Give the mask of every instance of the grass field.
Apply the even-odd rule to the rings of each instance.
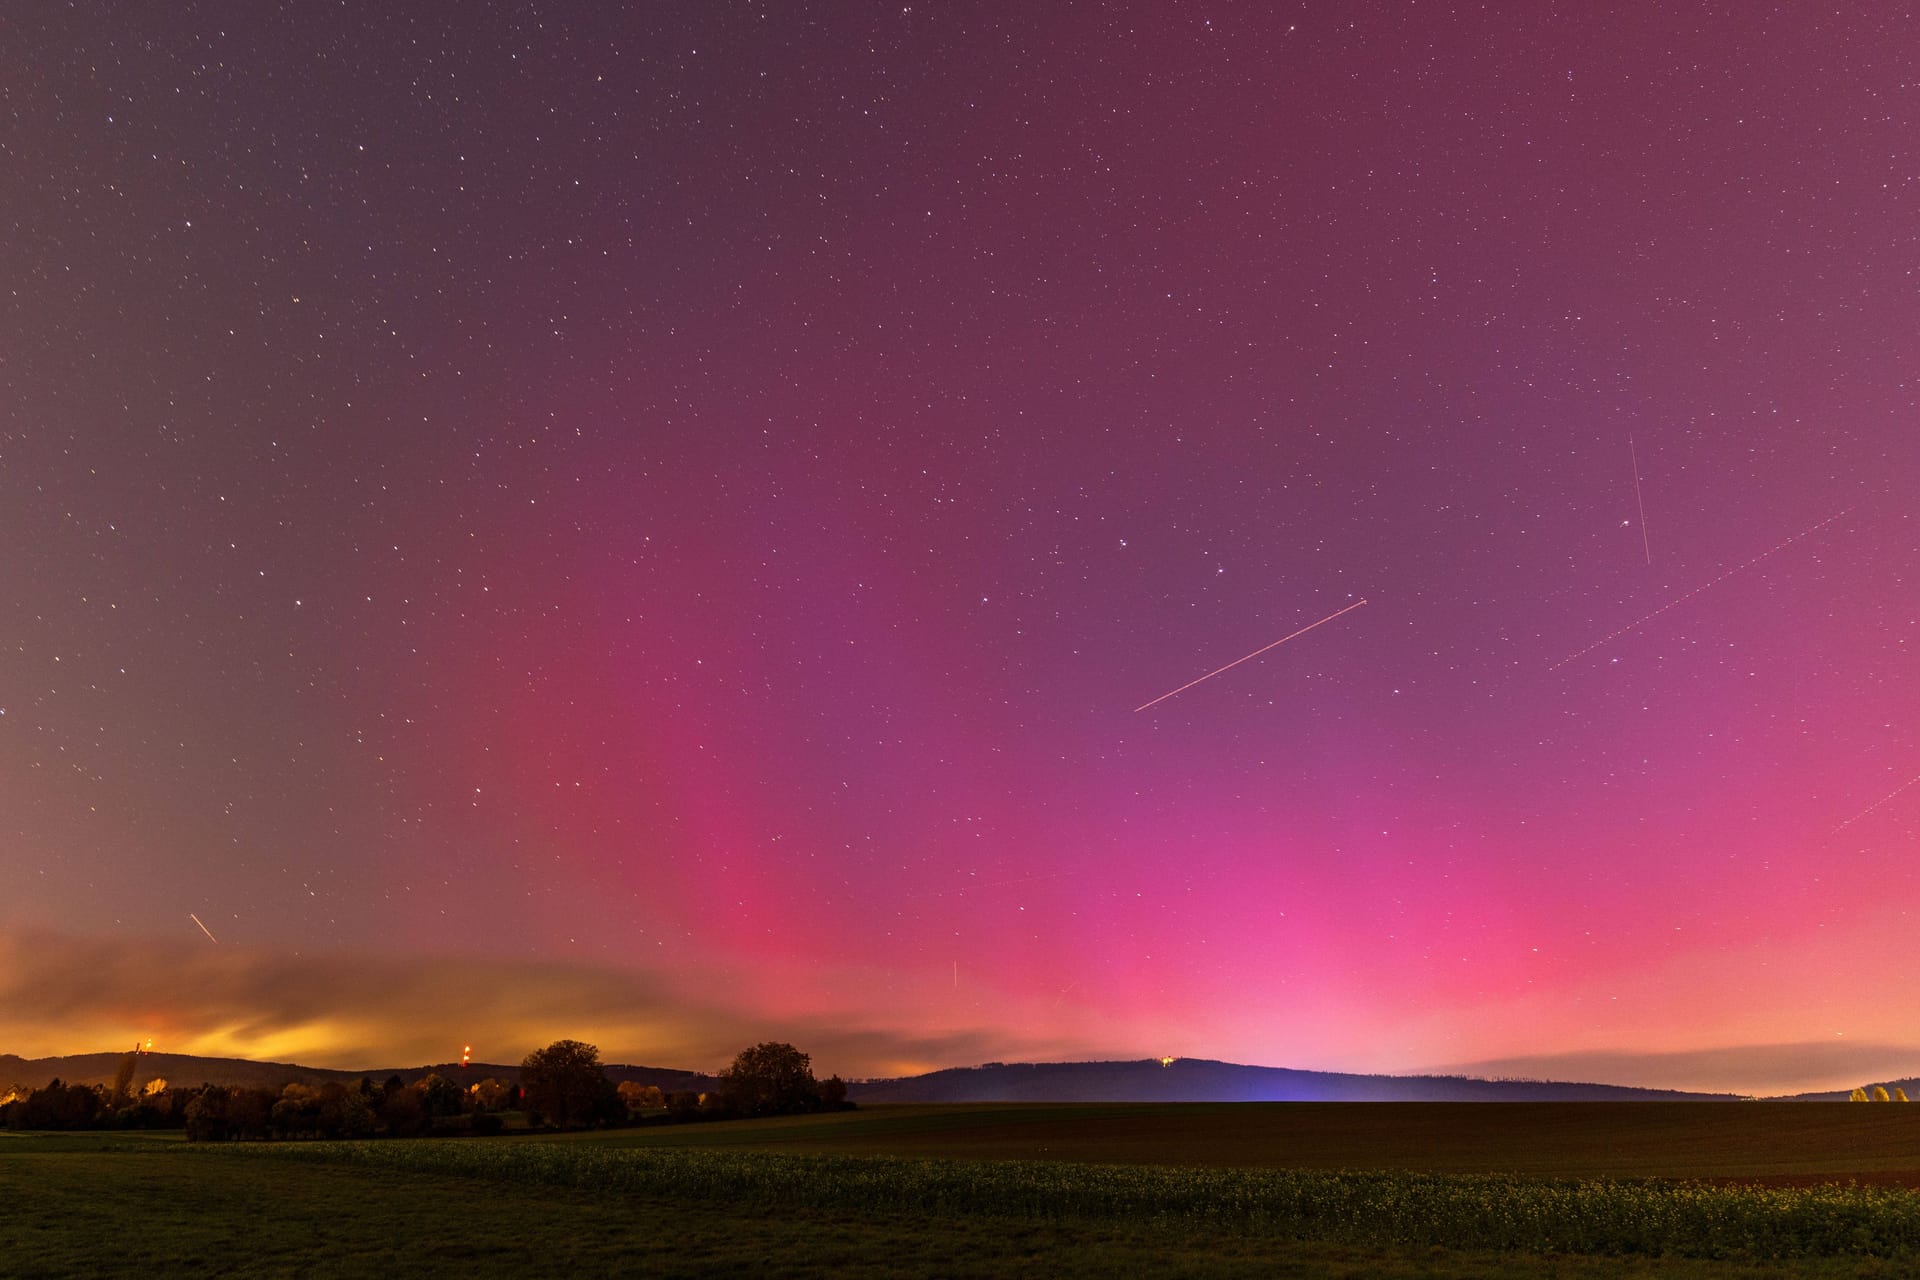
[[[1717,1187],[1656,1181],[1565,1182],[1566,1177],[1674,1171],[1697,1177],[1815,1180],[1864,1171],[1896,1182],[1920,1169],[1920,1130],[1895,1107],[1652,1104],[1520,1105],[1331,1104],[1307,1106],[889,1107],[836,1116],[543,1138],[189,1147],[173,1135],[0,1136],[0,1275],[30,1277],[198,1274],[218,1276],[731,1275],[1092,1275],[1494,1277],[1902,1276],[1914,1274],[1920,1245],[1920,1194],[1892,1188]],[[1403,1171],[1344,1176],[1312,1171],[1338,1167]]]
[[[874,1106],[855,1112],[734,1124],[643,1129],[549,1139],[650,1147],[734,1146],[842,1154],[1260,1168],[1401,1170],[1446,1173],[1501,1173],[1580,1178],[1657,1177],[1792,1182],[1850,1180],[1920,1186],[1920,1106],[1604,1102],[1590,1103],[996,1104]]]

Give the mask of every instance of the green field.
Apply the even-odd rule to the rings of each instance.
[[[1086,1275],[1301,1276],[1902,1276],[1920,1266],[1920,1195],[1898,1186],[1711,1185],[1669,1177],[1814,1183],[1864,1174],[1888,1183],[1920,1182],[1920,1125],[1897,1106],[1689,1104],[1299,1104],[1264,1105],[877,1107],[851,1114],[549,1137],[350,1143],[187,1145],[175,1135],[0,1135],[0,1274],[26,1277],[199,1274],[216,1276],[731,1275]]]

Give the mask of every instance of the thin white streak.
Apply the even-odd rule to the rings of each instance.
[[[1721,582],[1848,514],[1851,506],[1785,539],[1755,556],[1726,570],[1719,575],[1643,616],[1609,633],[1585,647],[1550,665],[1548,671],[1568,664],[1698,595]]]
[[[1367,604],[1368,600],[1364,598],[1271,643],[1135,708],[1135,712],[1141,711],[1168,699],[1308,632],[1344,614]]]
[[[1835,827],[1832,833],[1837,833],[1871,814],[1920,782],[1920,775],[1916,775],[1900,786]]]
[[[1644,502],[1642,497],[1640,476],[1637,466],[1637,453],[1634,448],[1633,438],[1629,435],[1630,457],[1632,462],[1635,490],[1642,531],[1646,563],[1650,565],[1651,561],[1650,542],[1648,532]]]

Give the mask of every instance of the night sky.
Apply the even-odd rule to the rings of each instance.
[[[32,1055],[154,1046],[344,1066],[519,1057],[561,1035],[597,1042],[605,1059],[713,1069],[756,1039],[792,1039],[824,1074],[888,1074],[996,1059],[1179,1056],[1378,1073],[1440,1068],[1771,1092],[1911,1073],[1920,793],[1920,123],[1920,30],[1902,6],[1205,4],[12,4],[0,40],[0,1050]],[[1143,710],[1138,706],[1336,612],[1340,616]]]

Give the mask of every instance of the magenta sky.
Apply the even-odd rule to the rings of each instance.
[[[1920,777],[1920,548],[1910,507],[1920,479],[1920,37],[1892,6],[1638,7],[1609,15],[1366,5],[645,6],[444,4],[42,8],[0,19],[0,619],[0,1052],[63,1053],[126,1042],[344,1064],[519,1055],[561,1034],[597,1040],[609,1058],[702,1068],[775,1033],[846,1075],[1015,1058],[1178,1054],[1389,1073],[1444,1066],[1765,1091],[1920,1070],[1909,1000]],[[1368,605],[1142,712],[1133,707],[1362,598]]]

